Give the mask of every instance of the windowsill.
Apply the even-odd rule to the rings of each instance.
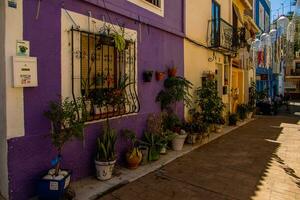
[[[161,6],[159,7],[145,0],[126,0],[128,1],[147,10],[163,17],[164,15],[164,0],[160,0],[162,1],[160,2]]]
[[[126,114],[122,115],[109,118],[107,119],[112,120],[119,119],[125,117],[130,117],[138,115],[138,113],[132,113],[130,114]],[[85,121],[85,125],[95,124],[96,123],[103,122],[107,120],[106,118],[102,119],[92,121],[86,122]]]

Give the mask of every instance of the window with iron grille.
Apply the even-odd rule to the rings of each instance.
[[[109,35],[96,34],[72,29],[72,50],[74,53],[74,33],[79,34],[80,42],[80,91],[84,101],[87,112],[89,113],[87,121],[91,121],[119,116],[139,112],[139,104],[137,92],[136,65],[136,43],[126,39],[126,47],[124,51],[119,52],[115,46],[114,38]],[[72,84],[73,92],[75,90],[74,83]],[[73,74],[73,82],[77,80],[76,79]],[[74,61],[72,61],[73,67],[74,70]]]
[[[145,0],[148,2],[158,7],[161,7],[160,0]]]

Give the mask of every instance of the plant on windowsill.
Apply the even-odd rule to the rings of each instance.
[[[49,110],[44,112],[45,117],[51,121],[51,127],[52,127],[50,136],[53,145],[57,151],[57,155],[51,162],[54,168],[49,170],[47,175],[44,176],[39,183],[38,188],[38,194],[41,199],[52,200],[60,199],[64,194],[65,190],[68,186],[70,182],[71,170],[62,170],[61,167],[62,153],[64,145],[68,142],[74,139],[78,139],[82,140],[84,136],[84,131],[86,114],[82,97],[75,100],[70,100],[68,97],[61,102],[61,99],[49,102]],[[51,188],[55,184],[55,189]]]
[[[110,127],[109,120],[107,119],[104,127],[103,134],[99,137],[97,139],[97,147],[95,161],[96,170],[97,174],[97,178],[102,181],[106,180],[111,179],[113,171],[116,161],[115,146],[117,138],[116,130]]]
[[[127,129],[126,129],[122,131],[124,136],[131,142],[131,146],[127,153],[126,152],[126,157],[127,165],[129,169],[134,169],[138,168],[139,165],[142,160],[142,154],[139,148],[139,143],[135,132],[131,130]]]

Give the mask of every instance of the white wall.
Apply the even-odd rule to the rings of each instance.
[[[1,175],[0,182],[0,194],[6,198],[8,198],[8,183],[7,162],[7,152],[6,131],[6,119],[5,115],[6,111],[5,104],[6,104],[5,93],[5,61],[4,56],[5,58],[5,53],[4,45],[0,45],[0,164],[0,177]],[[5,38],[5,5],[4,1],[0,1],[0,44],[4,44]]]
[[[23,88],[13,88],[13,79],[12,60],[12,56],[16,56],[16,40],[23,40],[23,0],[17,0],[17,8],[8,8],[8,1],[4,1],[6,2],[5,14],[6,16],[5,33],[6,31],[5,38],[5,58],[6,66],[5,64],[6,74],[6,98],[7,122],[6,120],[7,126],[7,139],[11,138],[24,136],[24,113]]]

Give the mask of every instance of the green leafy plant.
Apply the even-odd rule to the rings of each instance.
[[[96,160],[101,162],[105,162],[114,161],[116,158],[115,149],[115,145],[117,138],[116,130],[110,127],[109,121],[107,118],[106,124],[103,131],[105,132],[101,135],[101,136],[97,138],[97,145]]]
[[[235,113],[229,113],[229,119],[228,119],[230,127],[231,126],[235,126],[237,123],[238,119],[238,115]]]
[[[237,112],[239,119],[243,120],[246,119],[248,111],[248,105],[246,104],[238,104],[237,108]]]
[[[181,102],[182,100],[188,107],[192,104],[191,97],[191,96],[188,90],[192,88],[192,83],[190,82],[186,79],[182,77],[176,76],[178,77],[168,77],[164,82],[164,87],[165,89],[160,91],[156,98],[156,102],[160,102],[161,108],[162,110],[166,109],[167,110],[172,110],[171,106],[174,104],[175,106],[175,113],[177,110],[177,102]]]
[[[61,153],[64,146],[67,142],[75,138],[82,140],[84,136],[83,132],[84,132],[85,123],[84,119],[86,119],[86,113],[84,108],[83,99],[79,98],[75,100],[70,100],[69,98],[65,98],[62,102],[61,99],[54,101],[49,102],[49,110],[45,111],[44,114],[51,122],[52,129],[50,134],[52,143],[55,147],[57,149],[58,155],[55,162],[55,174],[57,175],[59,171],[61,158]]]
[[[216,120],[219,119],[222,114],[223,110],[225,106],[218,94],[216,81],[210,79],[204,82],[202,87],[197,88],[196,92],[197,96],[197,98],[196,102],[199,106],[201,110],[201,113],[203,117],[203,121],[209,124],[213,124],[216,123]]]
[[[164,131],[170,130],[176,133],[180,134],[181,126],[182,128],[182,123],[178,116],[174,113],[167,113],[169,114],[165,114],[163,118],[162,126]]]
[[[255,110],[256,106],[257,93],[256,86],[255,82],[251,82],[251,86],[249,88],[249,94],[248,109],[251,113],[252,112]]]
[[[160,151],[164,144],[163,142],[164,142],[161,136],[159,135],[154,134],[149,132],[145,132],[143,140],[140,142],[143,144],[147,146],[148,146],[149,150],[149,161],[159,160]]]

